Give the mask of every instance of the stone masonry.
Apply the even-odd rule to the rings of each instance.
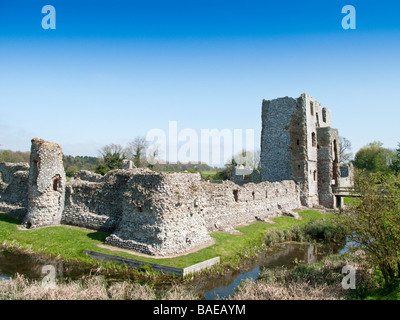
[[[107,244],[129,249],[152,255],[171,255],[185,252],[200,245],[208,244],[212,239],[209,234],[214,231],[237,232],[233,227],[261,220],[266,221],[270,218],[283,215],[297,216],[292,210],[300,207],[300,190],[294,181],[250,183],[241,186],[229,181],[214,183],[202,180],[199,173],[162,173],[140,168],[110,171],[104,176],[87,171],[79,171],[66,184],[61,163],[62,155],[61,148],[56,144],[37,139],[33,139],[28,183],[28,197],[25,201],[21,191],[15,201],[26,204],[28,211],[22,223],[28,228],[32,228],[51,225],[65,224],[106,231],[110,233],[106,240]]]
[[[23,225],[27,228],[33,228],[51,225],[60,224],[64,206],[64,202],[66,179],[62,159],[62,148],[58,145],[41,139],[33,138],[30,157],[30,167],[28,185],[28,197],[27,214],[23,221]]]
[[[263,100],[262,109],[261,165],[261,181],[273,181],[294,180],[301,188],[301,204],[308,207],[322,205],[331,208],[336,207],[336,200],[332,189],[340,184],[338,142],[338,130],[331,128],[331,115],[330,110],[321,106],[319,102],[306,94],[302,94],[299,98],[291,98],[287,97],[270,100]]]
[[[28,190],[29,163],[0,163],[0,211],[7,212],[16,217],[22,219],[25,215],[27,211],[28,200],[27,196]]]

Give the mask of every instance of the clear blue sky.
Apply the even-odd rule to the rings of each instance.
[[[168,121],[178,121],[178,129],[255,129],[257,147],[261,129],[261,100],[286,96],[297,97],[305,91],[332,111],[333,126],[352,142],[354,153],[362,146],[375,140],[383,141],[385,147],[395,148],[400,140],[400,103],[398,97],[400,81],[400,5],[398,1],[347,0],[259,1],[192,0],[146,1],[0,0],[0,149],[29,150],[31,138],[36,137],[59,143],[67,155],[97,155],[98,148],[109,143],[124,144],[156,127],[168,131]],[[341,23],[343,6],[349,4],[356,8],[356,30],[343,30]],[[42,7],[48,4],[56,8],[56,30],[42,29]]]

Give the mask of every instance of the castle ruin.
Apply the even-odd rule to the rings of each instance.
[[[110,234],[106,239],[106,244],[133,250],[150,255],[165,256],[182,253],[200,246],[212,243],[210,233],[216,231],[237,232],[234,227],[259,220],[268,222],[270,218],[284,215],[299,216],[294,210],[302,206],[311,207],[319,205],[334,209],[338,204],[332,188],[340,184],[340,174],[337,130],[331,128],[330,111],[309,96],[304,94],[296,99],[286,97],[273,100],[264,100],[262,108],[261,177],[257,176],[258,183],[241,180],[238,184],[232,181],[211,182],[202,180],[199,173],[162,173],[135,167],[129,162],[124,162],[123,170],[113,170],[103,176],[87,171],[79,171],[67,182],[62,163],[62,150],[57,144],[34,138],[32,142],[30,164],[0,164],[0,209],[20,218],[27,229],[52,225],[65,224],[106,231]],[[237,171],[244,177],[246,172]]]

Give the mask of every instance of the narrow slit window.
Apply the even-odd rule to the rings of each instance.
[[[312,134],[312,146],[315,147],[316,147],[317,144],[316,135],[314,131]]]
[[[233,193],[235,202],[238,202],[239,198],[238,200],[238,196],[239,190],[233,190]]]
[[[54,191],[58,191],[61,187],[61,179],[60,175],[55,175],[57,176],[53,177],[52,182],[52,187]]]

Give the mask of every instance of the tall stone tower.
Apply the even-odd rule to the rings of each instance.
[[[27,214],[23,221],[23,225],[27,228],[33,228],[59,224],[61,220],[64,204],[66,178],[62,160],[63,153],[61,147],[57,144],[40,139],[34,138],[32,141],[30,159],[30,167],[28,185],[28,209]]]
[[[261,181],[273,181],[294,180],[300,187],[302,205],[309,207],[321,205],[331,208],[337,206],[332,187],[338,186],[340,176],[339,172],[338,131],[331,128],[331,117],[330,110],[321,106],[321,104],[305,93],[298,98],[285,97],[272,100],[263,100],[262,107],[261,161]]]

